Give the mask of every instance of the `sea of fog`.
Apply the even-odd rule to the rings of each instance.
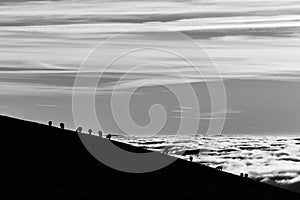
[[[193,161],[210,167],[223,166],[223,170],[233,174],[248,173],[250,178],[264,182],[271,183],[277,185],[286,186],[300,183],[300,136],[214,136],[129,136],[115,136],[115,139],[136,146],[138,146],[155,151],[163,152],[167,150],[169,155],[175,156],[184,159],[189,159],[190,156],[193,156]],[[180,155],[187,150],[199,150],[199,154],[195,155]]]

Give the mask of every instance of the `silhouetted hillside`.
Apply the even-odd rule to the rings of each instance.
[[[182,198],[197,199],[246,199],[256,200],[260,199],[285,200],[291,199],[300,200],[299,194],[229,174],[202,165],[181,160],[176,161],[167,167],[154,172],[141,174],[132,174],[120,172],[107,167],[95,159],[87,151],[76,133],[71,131],[16,119],[0,116],[1,130],[1,136],[0,145],[2,170],[0,176],[1,184],[0,199],[107,199],[178,199]],[[133,152],[148,152],[144,149],[117,142],[113,142],[120,147]],[[85,135],[91,139],[99,141],[99,145],[105,145],[111,141],[94,136]],[[158,158],[169,159],[166,155],[157,153]]]

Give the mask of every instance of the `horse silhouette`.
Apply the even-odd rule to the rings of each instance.
[[[217,166],[216,169],[222,171],[223,171],[223,167],[221,166]]]
[[[102,139],[103,132],[102,131],[98,131],[99,138],[100,136]]]
[[[76,130],[76,133],[82,133],[82,127],[78,127]]]
[[[110,140],[112,136],[113,135],[109,134],[105,137]]]
[[[61,129],[65,129],[65,127],[64,123],[60,123],[60,127]]]

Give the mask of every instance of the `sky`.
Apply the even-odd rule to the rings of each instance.
[[[115,90],[119,99],[130,94],[132,97],[129,105],[130,115],[135,123],[146,128],[137,130],[150,134],[154,132],[174,134],[181,119],[189,124],[182,132],[207,133],[210,121],[224,121],[223,134],[273,134],[280,135],[299,134],[300,108],[300,82],[299,54],[300,36],[300,0],[247,0],[243,1],[223,0],[176,0],[140,1],[86,0],[26,1],[22,0],[0,1],[0,114],[46,123],[50,119],[56,124],[64,121],[67,127],[72,129],[79,124],[74,124],[72,106],[72,95],[76,76],[80,75],[85,86],[76,88],[82,96],[90,94],[93,90],[88,83],[99,78],[99,71],[103,75],[95,94],[96,113],[104,132],[120,133],[125,131],[115,121],[111,104],[111,92]],[[225,107],[211,108],[212,102],[221,99],[210,99],[211,95],[207,81],[213,88],[222,80],[226,94]],[[200,111],[192,103],[185,100],[187,104],[181,104],[167,87],[170,87],[178,92],[183,91],[190,85],[194,90]],[[80,122],[85,130],[92,128],[95,132],[98,128],[88,116],[85,121]],[[161,130],[156,130],[154,126],[161,126],[161,120],[165,122]],[[106,63],[117,58],[108,69]],[[160,107],[150,107],[159,104],[165,107],[163,112]],[[197,130],[193,129],[196,122],[200,124]],[[134,93],[130,92],[131,88],[138,88]],[[188,61],[198,64],[192,67]],[[166,113],[166,119],[159,118]],[[151,122],[155,123],[152,130]]]

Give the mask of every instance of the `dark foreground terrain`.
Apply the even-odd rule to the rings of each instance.
[[[268,199],[275,200],[279,199],[286,200],[292,199],[300,200],[299,194],[265,184],[246,179],[210,168],[202,165],[181,160],[177,160],[165,168],[151,173],[133,174],[116,171],[100,163],[88,152],[75,132],[21,120],[0,116],[1,132],[0,146],[1,158],[0,187],[0,199],[83,199],[189,199],[243,199],[248,200]],[[122,148],[134,152],[143,152],[145,150],[125,144],[112,142]],[[111,141],[94,136],[85,135],[101,145],[109,144]],[[170,159],[165,155],[157,153],[157,158]]]

